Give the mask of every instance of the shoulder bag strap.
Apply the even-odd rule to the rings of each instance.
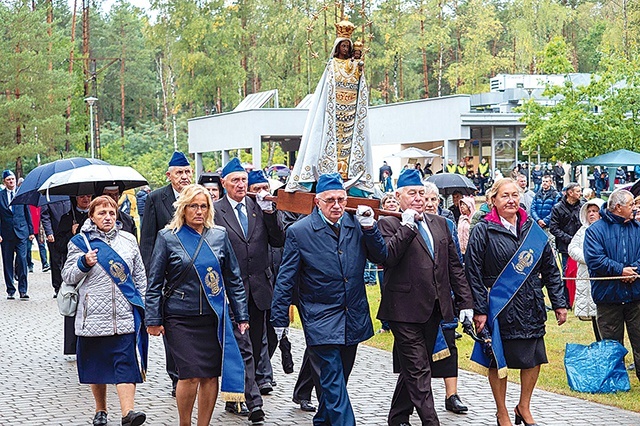
[[[191,256],[189,264],[175,281],[174,285],[168,288],[167,289],[165,285],[165,289],[163,292],[163,297],[165,300],[171,296],[178,286],[186,276],[191,269],[195,261],[204,242],[204,237],[206,230],[201,236],[197,247],[192,258]],[[188,252],[186,256],[189,256]]]

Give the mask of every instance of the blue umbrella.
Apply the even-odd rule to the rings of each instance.
[[[75,158],[61,159],[37,167],[28,174],[19,188],[11,204],[14,205],[21,204],[25,204],[37,206],[63,200],[68,200],[68,196],[52,196],[48,198],[37,191],[46,180],[55,173],[60,172],[93,164],[109,164],[106,162],[98,159],[79,157],[73,157]]]

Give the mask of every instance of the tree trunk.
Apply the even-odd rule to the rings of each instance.
[[[74,0],[72,13],[71,32],[70,61],[69,59],[69,75],[72,76],[73,72],[74,55],[75,41],[75,36],[77,4],[77,0]],[[67,99],[66,117],[65,124],[65,152],[69,152],[71,148],[69,136],[70,136],[70,122],[72,99],[70,94]]]

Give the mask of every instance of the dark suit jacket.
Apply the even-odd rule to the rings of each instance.
[[[172,219],[175,211],[173,204],[176,200],[172,186],[169,184],[150,193],[146,201],[144,219],[141,230],[140,241],[140,249],[144,265],[148,276],[153,251],[158,232],[166,226]]]
[[[34,231],[31,217],[28,205],[17,205],[13,206],[13,212],[8,202],[8,191],[4,189],[0,191],[0,235],[3,240],[24,240],[28,239],[29,235],[33,235]]]
[[[444,218],[436,215],[424,214],[425,220],[433,238],[435,259],[429,253],[425,242],[417,230],[410,227],[401,225],[400,219],[388,216],[380,218],[378,226],[387,243],[388,255],[387,260],[384,264],[384,289],[377,319],[392,321],[412,323],[426,323],[432,313],[437,297],[444,321],[452,321],[455,316],[453,301],[451,294],[453,289],[457,309],[473,309],[472,294],[460,262],[455,245]]]
[[[273,271],[268,254],[270,245],[274,247],[283,247],[285,236],[282,225],[276,213],[270,214],[264,214],[258,205],[250,197],[245,197],[248,220],[248,235],[245,237],[232,207],[226,195],[214,203],[215,215],[215,224],[226,228],[230,240],[238,261],[247,296],[251,296],[259,310],[270,310],[273,294]],[[145,213],[145,223],[147,218]]]

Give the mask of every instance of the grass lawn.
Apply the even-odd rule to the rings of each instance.
[[[549,363],[542,366],[537,387],[551,392],[568,395],[633,411],[640,412],[640,385],[634,372],[630,370],[631,391],[614,394],[588,394],[571,391],[568,385],[563,363],[565,344],[570,343],[591,344],[594,340],[592,326],[590,322],[578,320],[570,310],[567,323],[559,327],[557,326],[554,313],[550,311],[547,323],[547,333],[545,337],[545,341]],[[465,335],[462,339],[457,340],[459,356],[459,364],[461,369],[473,371],[469,359],[471,353],[473,342],[469,336]],[[380,322],[375,318],[380,301],[380,292],[378,286],[367,286],[367,292],[375,331],[380,328]],[[391,333],[377,334],[364,344],[390,351],[392,346],[393,340]],[[518,371],[509,371],[509,381],[519,382]],[[629,353],[625,359],[627,365],[632,362],[631,348],[626,342]],[[458,331],[463,333],[460,326]]]
[[[591,323],[577,319],[570,310],[568,317],[568,322],[558,328],[553,312],[549,313],[545,341],[549,363],[542,366],[537,387],[552,392],[562,394],[638,412],[640,412],[640,385],[633,371],[630,372],[631,391],[614,394],[588,394],[571,391],[568,385],[563,363],[565,344],[570,343],[590,344],[594,341]],[[472,371],[469,359],[472,350],[473,342],[469,336],[465,335],[462,339],[457,340],[460,369]],[[380,330],[381,323],[375,318],[380,301],[380,292],[378,286],[367,286],[367,292],[375,331]],[[363,344],[385,350],[391,351],[393,340],[391,333],[384,333],[375,335]],[[515,382],[520,381],[518,371],[509,371],[509,380]],[[627,365],[632,362],[631,348],[626,342],[629,353],[625,359]],[[295,319],[292,325],[298,328],[301,327],[296,311]],[[460,326],[458,331],[462,332]]]

